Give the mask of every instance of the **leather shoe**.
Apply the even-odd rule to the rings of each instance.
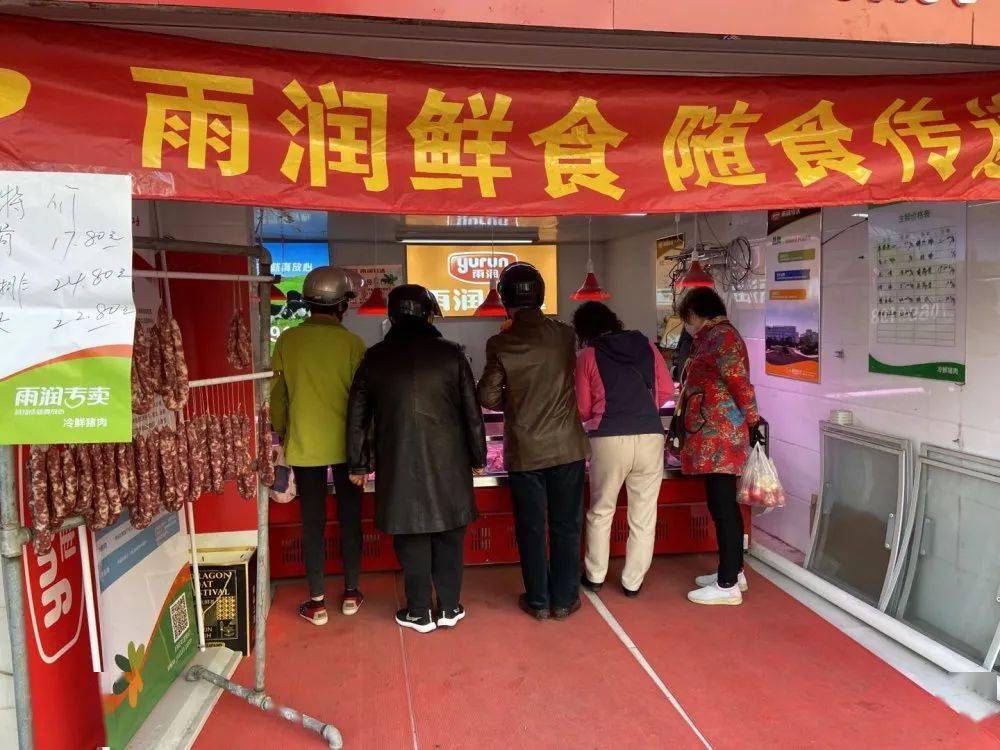
[[[521,594],[519,597],[518,603],[521,610],[533,617],[537,620],[541,621],[549,619],[550,613],[548,609],[537,609],[531,606],[528,602],[526,594]]]
[[[596,583],[590,580],[585,573],[581,577],[581,585],[586,589],[594,593],[598,593],[602,587],[603,583]]]
[[[629,598],[633,598],[638,597],[641,591],[641,587],[635,590],[628,589],[623,583],[621,587],[624,595]]]
[[[567,607],[558,607],[553,609],[553,615],[556,620],[563,620],[579,610],[582,607],[580,599],[576,599],[574,603]]]

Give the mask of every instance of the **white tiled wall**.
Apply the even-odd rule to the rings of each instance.
[[[786,508],[757,518],[756,524],[801,550],[809,544],[809,498],[820,490],[819,421],[827,418],[832,409],[850,409],[858,426],[913,439],[915,446],[925,442],[955,447],[1000,459],[1000,300],[1000,205],[970,205],[968,215],[969,301],[967,335],[967,385],[961,386],[919,379],[870,374],[867,369],[868,289],[867,224],[852,214],[865,213],[863,206],[828,209],[823,211],[823,236],[829,239],[823,247],[821,384],[807,384],[763,374],[763,297],[755,294],[752,302],[730,302],[731,317],[746,338],[751,354],[752,372],[762,413],[771,423],[772,451],[790,499]],[[719,234],[733,234],[724,214],[709,218]]]

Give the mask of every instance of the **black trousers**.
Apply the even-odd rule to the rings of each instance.
[[[730,474],[705,474],[708,508],[716,528],[719,556],[718,582],[720,586],[729,587],[737,583],[738,574],[743,568],[744,521],[737,499],[738,477]]]
[[[327,492],[327,466],[314,467],[293,467],[300,504],[303,533],[303,554],[310,595],[315,598],[324,594],[326,504]],[[346,464],[332,466],[340,535],[341,553],[346,589],[356,589],[359,584],[362,550],[361,505],[363,490],[350,482]]]
[[[534,471],[510,472],[509,479],[523,580],[528,603],[532,608],[546,610],[552,607],[569,607],[579,598],[581,539],[585,462],[581,461]],[[546,535],[546,517],[548,522],[548,535]],[[546,542],[550,551],[546,555]]]
[[[455,529],[440,532],[423,534],[399,534],[393,536],[394,549],[403,569],[407,607],[414,616],[425,613],[433,607],[432,585],[437,594],[439,608],[445,611],[459,606],[463,573],[466,525]]]

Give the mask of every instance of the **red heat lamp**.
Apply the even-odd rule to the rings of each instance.
[[[692,288],[701,287],[714,288],[715,282],[712,276],[704,270],[698,259],[693,259],[689,268],[683,276],[676,283],[676,287],[683,288]]]
[[[603,288],[598,281],[594,272],[592,261],[588,261],[587,272],[583,285],[570,297],[575,301],[604,301],[610,299],[612,295]]]
[[[270,302],[273,304],[281,304],[287,301],[287,296],[276,284],[271,284],[270,289]]]
[[[507,313],[496,288],[491,282],[490,290],[488,294],[480,305],[474,312],[474,317],[506,317]]]
[[[357,308],[357,315],[385,317],[388,313],[387,301],[381,287],[376,285],[373,289],[367,300]]]

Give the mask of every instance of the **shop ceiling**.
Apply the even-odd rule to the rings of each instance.
[[[455,236],[455,244],[462,244],[462,236],[489,237],[492,231],[498,241],[515,232],[536,228],[539,243],[586,243],[589,237],[593,243],[602,243],[656,230],[670,235],[675,228],[675,214],[599,216],[503,217],[495,220],[490,217],[472,216],[422,216],[416,215],[347,213],[331,212],[327,238],[330,242],[373,243],[392,243],[406,236],[407,232],[420,231],[425,234],[437,228],[439,237]],[[290,235],[287,239],[292,242],[297,238]]]
[[[1000,69],[1000,49],[880,43],[840,42],[594,31],[561,31],[549,29],[469,26],[405,22],[297,14],[234,12],[155,6],[91,6],[53,2],[38,7],[32,0],[14,0],[3,5],[3,12],[259,46],[335,54],[469,66],[657,74],[756,75],[806,74],[891,74],[953,72]]]

